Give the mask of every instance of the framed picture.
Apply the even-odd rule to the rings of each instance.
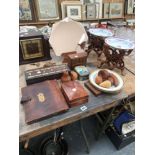
[[[31,1],[32,0],[19,0],[19,18],[20,22],[32,22],[34,19],[33,8],[32,10],[33,5]]]
[[[102,14],[103,12],[103,1],[101,0],[95,0],[96,5],[96,9],[98,6],[98,16],[99,18],[103,18]]]
[[[127,14],[134,14],[134,0],[128,0],[127,5]]]
[[[104,14],[103,17],[105,18],[109,18],[110,5],[110,3],[104,3],[104,12],[103,10]]]
[[[95,3],[95,0],[79,0],[83,3],[81,4],[88,4]]]
[[[82,19],[82,5],[68,5],[66,6],[67,12],[67,17],[69,17],[76,20],[77,19]]]
[[[41,21],[48,20],[52,20],[59,19],[58,3],[58,1],[56,0],[45,0],[47,1],[43,0],[36,0],[37,11],[38,15],[38,20]]]
[[[123,3],[110,3],[110,7],[109,18],[122,18],[123,14]]]
[[[96,7],[96,19],[99,19],[100,17],[100,4],[99,3],[95,3]]]
[[[88,4],[86,5],[87,15],[87,19],[96,19],[96,4]]]

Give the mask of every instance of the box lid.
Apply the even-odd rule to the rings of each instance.
[[[22,88],[22,98],[28,98],[32,99],[25,103],[23,103],[23,107],[25,112],[25,119],[26,123],[30,123],[38,121],[44,118],[46,118],[50,116],[67,110],[68,108],[68,106],[59,88],[58,84],[56,80],[48,80],[50,81],[46,81],[39,83],[35,84]]]
[[[88,98],[88,94],[87,92],[81,84],[77,81],[71,81],[67,82],[64,82],[62,85],[62,90],[64,94],[67,101],[70,102],[76,101],[79,100]]]

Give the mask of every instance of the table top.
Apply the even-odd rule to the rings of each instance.
[[[135,44],[134,46],[134,44],[135,43],[129,40],[116,37],[109,37],[105,39],[105,43],[110,46],[117,49],[128,50],[134,49]]]
[[[96,113],[110,108],[114,106],[121,100],[129,95],[135,94],[134,93],[134,85],[133,87],[134,77],[128,70],[126,76],[122,77],[124,81],[124,86],[122,91],[118,94],[106,94],[104,93],[96,98],[89,90],[85,88],[89,95],[89,99],[88,103],[84,104],[87,108],[87,110],[83,111],[80,109],[83,105],[72,108],[71,108],[66,112],[52,117],[29,125],[28,126],[25,122],[25,114],[23,108],[24,107],[20,104],[19,103],[20,111],[20,116],[19,133],[20,141],[23,141],[29,138],[31,138],[49,131],[76,121],[81,119],[92,115]],[[25,80],[23,76],[20,77],[20,86],[21,87],[25,86],[25,82],[21,82],[23,80]],[[90,69],[94,70],[96,68],[91,66],[90,65]],[[26,68],[26,64],[25,67],[23,66],[20,68]],[[84,83],[82,82],[81,82],[82,84]]]
[[[25,139],[31,138],[49,131],[76,121],[81,119],[92,115],[98,112],[103,111],[110,108],[115,106],[119,100],[120,100],[127,97],[127,96],[134,95],[135,91],[135,77],[134,72],[135,74],[134,57],[134,52],[132,52],[132,54],[127,57],[125,57],[125,65],[126,67],[125,72],[125,76],[122,76],[120,71],[116,69],[114,69],[122,78],[124,82],[123,90],[118,94],[113,95],[111,94],[103,94],[97,97],[95,97],[85,86],[85,88],[89,95],[89,102],[83,105],[87,106],[87,110],[83,111],[81,111],[80,106],[75,107],[70,109],[66,112],[38,122],[30,125],[25,124],[25,116],[23,108],[21,104],[19,104],[19,112],[20,116],[19,121],[19,135],[20,141],[27,140]],[[25,86],[26,86],[26,83],[24,75],[24,71],[27,70],[42,67],[45,63],[50,61],[45,61],[43,62],[38,62],[39,66],[33,65],[27,64],[29,65],[21,65],[19,69],[20,74],[19,75],[19,83],[20,89]],[[92,71],[96,69],[94,66],[97,66],[97,55],[93,52],[88,55],[87,64],[91,70]],[[121,28],[123,29],[118,29],[119,33],[119,37],[123,35],[127,33],[130,35],[125,35],[125,37],[131,35],[130,37],[134,36],[133,35],[129,29]],[[56,63],[60,63],[61,59],[58,57]],[[52,63],[54,59],[53,52],[51,52],[52,58]],[[20,96],[21,98],[21,93],[19,90]],[[126,33],[123,32],[125,31]]]
[[[91,33],[93,35],[102,37],[106,38],[107,37],[111,37],[115,34],[110,30],[108,29],[96,28],[91,28],[88,30],[90,34]]]

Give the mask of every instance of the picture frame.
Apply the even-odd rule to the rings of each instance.
[[[87,19],[96,19],[96,4],[87,4],[86,7]]]
[[[69,17],[73,19],[74,20],[81,20],[82,18],[82,5],[67,5],[66,7],[67,13],[67,17]]]
[[[103,12],[103,1],[101,0],[95,0],[96,6],[97,9],[98,7],[98,18],[101,18],[99,19],[103,18],[103,14],[102,16]],[[96,11],[96,13],[97,13],[97,12]]]
[[[110,9],[109,14],[109,18],[122,18],[123,16],[123,3],[110,3],[110,7],[109,11]]]
[[[55,20],[60,18],[59,15],[58,5],[58,1],[56,0],[45,0],[47,1],[43,0],[36,0],[36,5],[38,20],[41,21]]]
[[[96,7],[96,19],[102,18],[100,16],[100,4],[99,3],[95,3]]]
[[[104,6],[103,17],[108,19],[109,17],[110,5],[110,3],[104,3]]]
[[[33,4],[31,0],[19,0],[19,22],[22,23],[27,22],[31,22],[35,20],[33,9]]]
[[[83,3],[81,4],[90,4],[95,3],[95,0],[79,0]]]
[[[127,14],[134,14],[134,0],[127,0]]]

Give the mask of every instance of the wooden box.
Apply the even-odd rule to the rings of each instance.
[[[27,32],[23,32],[19,34],[19,62],[20,66],[22,64],[33,63],[38,61],[42,61],[51,59],[50,52],[50,48],[48,40],[39,30],[30,30]]]
[[[22,102],[25,113],[25,122],[29,124],[46,118],[61,112],[68,110],[68,106],[62,93],[60,90],[60,89],[56,80],[49,80],[51,81],[46,81],[28,86],[21,89],[22,93],[22,97],[21,102]]]
[[[66,100],[70,107],[72,107],[83,104],[84,103],[88,102],[88,94],[87,92],[81,84],[77,81],[71,81],[67,82],[64,82],[61,87],[62,87],[62,91],[66,99]]]
[[[69,71],[69,68],[67,64],[63,63],[63,64],[51,66],[52,67],[41,68],[29,70],[25,71],[25,77],[27,85],[28,85],[40,82],[47,80],[60,79],[64,71]]]
[[[74,69],[75,66],[86,66],[87,60],[87,53],[85,52],[80,52],[82,53],[70,54],[68,56],[68,64],[71,69]]]

